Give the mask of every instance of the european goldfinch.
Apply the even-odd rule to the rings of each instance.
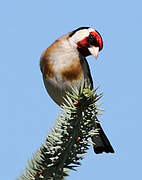
[[[72,87],[75,86],[79,89],[83,81],[88,82],[93,89],[93,83],[88,64],[86,60],[86,56],[93,55],[97,59],[99,51],[101,51],[103,47],[103,41],[101,36],[95,29],[88,27],[81,27],[77,29],[62,36],[58,39],[45,50],[41,56],[40,65],[41,70],[43,77],[44,84],[47,91],[51,97],[60,107],[64,102],[64,97],[66,96],[66,92],[71,90]],[[96,154],[104,152],[109,153],[115,153],[99,122],[96,128],[99,128],[99,135],[92,136],[92,140],[94,143],[94,150]]]

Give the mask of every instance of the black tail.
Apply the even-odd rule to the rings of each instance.
[[[94,135],[92,138],[93,144],[94,142],[94,146],[93,149],[94,147],[94,152],[97,154],[104,153],[102,152],[110,153],[114,153],[113,147],[111,145],[102,128],[99,122],[97,124],[96,122],[96,127],[98,130],[98,134]]]

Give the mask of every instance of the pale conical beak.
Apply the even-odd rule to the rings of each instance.
[[[99,47],[97,47],[91,46],[93,47],[89,47],[88,49],[91,54],[96,58],[94,59],[97,59],[99,52]]]

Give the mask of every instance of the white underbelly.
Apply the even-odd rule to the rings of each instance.
[[[63,105],[61,104],[65,103],[64,99],[66,96],[66,92],[70,92],[72,91],[72,87],[77,87],[79,89],[81,85],[82,81],[84,81],[84,80],[83,76],[81,80],[80,78],[80,80],[71,82],[59,79],[43,79],[44,81],[45,87],[47,91],[50,96],[58,105]]]

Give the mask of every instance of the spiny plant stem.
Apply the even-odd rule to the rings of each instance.
[[[61,160],[61,161],[58,167],[57,168],[55,175],[55,179],[53,180],[58,180],[58,175],[60,170],[61,171],[63,169],[64,165],[64,163],[68,157],[69,152],[71,151],[72,147],[73,146],[75,141],[77,140],[78,134],[80,127],[80,121],[82,121],[82,118],[81,113],[83,112],[79,112],[79,115],[80,119],[75,119],[76,123],[75,121],[75,127],[77,127],[74,131],[72,135],[72,137],[67,144],[65,150],[60,158]]]
[[[90,145],[88,139],[92,137],[93,135],[97,133],[96,124],[98,122],[97,115],[101,113],[101,110],[98,110],[96,101],[97,102],[103,94],[96,94],[96,89],[92,90],[87,86],[85,89],[83,84],[81,90],[73,89],[71,94],[68,93],[65,102],[67,103],[62,106],[63,111],[57,120],[55,126],[51,129],[51,133],[47,136],[45,144],[41,146],[39,150],[34,154],[32,159],[30,160],[25,172],[16,180],[63,180],[67,176],[70,169],[73,170],[81,164],[79,161],[82,160],[88,149]]]

